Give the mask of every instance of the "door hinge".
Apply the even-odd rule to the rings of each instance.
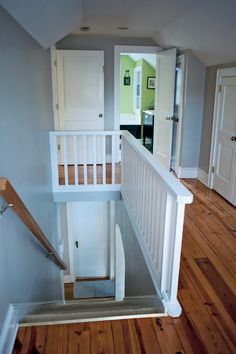
[[[221,93],[222,89],[222,85],[219,85],[219,93]]]
[[[213,165],[211,170],[213,174],[215,171],[215,167]]]
[[[56,107],[56,109],[59,110],[59,104],[57,102]]]
[[[103,74],[104,72],[104,66],[102,66]]]
[[[58,61],[54,60],[54,66],[57,67],[57,62]]]
[[[57,146],[58,151],[59,150],[61,150],[61,147],[59,143]]]

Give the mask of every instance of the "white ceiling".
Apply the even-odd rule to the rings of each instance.
[[[145,37],[153,38],[156,42],[164,47],[177,47],[183,49],[189,48],[205,65],[211,65],[236,61],[236,0],[108,0],[0,0],[0,2],[19,23],[42,45],[47,48],[63,37],[71,32],[81,35],[99,35]],[[91,26],[91,31],[87,34],[80,32],[80,26]],[[119,30],[118,26],[128,27],[128,30]]]

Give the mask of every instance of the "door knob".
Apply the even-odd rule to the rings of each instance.
[[[178,117],[174,115],[172,118],[172,116],[168,116],[167,115],[166,120],[172,121],[176,123],[179,121]]]
[[[235,141],[236,143],[236,136],[232,136],[231,139],[231,141]]]
[[[75,245],[77,249],[79,245],[79,242],[77,241],[75,241]]]
[[[102,118],[103,116],[104,115],[100,113],[98,116],[100,117],[98,118]]]

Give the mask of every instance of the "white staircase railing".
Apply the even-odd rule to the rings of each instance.
[[[120,190],[120,182],[119,178],[120,174],[120,131],[54,131],[50,133],[51,158],[53,185],[53,192],[81,191],[114,190]]]
[[[122,135],[122,171],[121,192],[133,225],[136,229],[136,233],[157,290],[163,298],[168,314],[175,317],[181,315],[181,308],[178,302],[177,297],[178,284],[182,238],[185,204],[192,202],[192,194],[170,173],[142,146],[138,140],[129,133],[125,131]]]

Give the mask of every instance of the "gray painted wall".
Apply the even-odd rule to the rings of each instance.
[[[124,247],[125,257],[125,269],[126,274],[125,279],[125,296],[155,295],[156,293],[154,286],[147,267],[141,250],[137,239],[129,218],[125,205],[123,201],[117,201],[115,205],[115,222],[119,225],[122,237]]]
[[[43,49],[0,7],[0,75],[1,81],[0,108],[0,176],[8,178],[45,233],[56,248],[57,226],[56,206],[52,200],[49,143],[48,131],[52,128],[52,122],[49,53]],[[34,240],[30,232],[12,210],[8,210],[0,220],[0,282],[1,286],[0,297],[0,332],[10,303],[20,303],[58,299],[62,298],[61,275],[59,269],[51,260],[46,258],[45,254]]]
[[[87,36],[69,35],[62,40],[56,44],[57,49],[84,50],[104,50],[104,103],[105,117],[104,121],[106,130],[112,130],[114,126],[114,45],[123,45],[158,46],[153,40],[145,38],[129,38],[109,37]]]
[[[189,51],[185,52],[186,67],[185,72],[185,83],[184,104],[183,111],[182,134],[181,140],[180,161],[180,166],[183,168],[199,167],[201,133],[203,116],[204,95],[205,73],[205,66]]]
[[[233,63],[225,64],[208,67],[206,71],[205,91],[204,106],[203,123],[202,128],[201,143],[200,158],[199,167],[208,174],[209,168],[210,155],[211,143],[212,129],[214,109],[215,89],[216,81],[217,69],[231,67],[236,67],[236,62]]]

